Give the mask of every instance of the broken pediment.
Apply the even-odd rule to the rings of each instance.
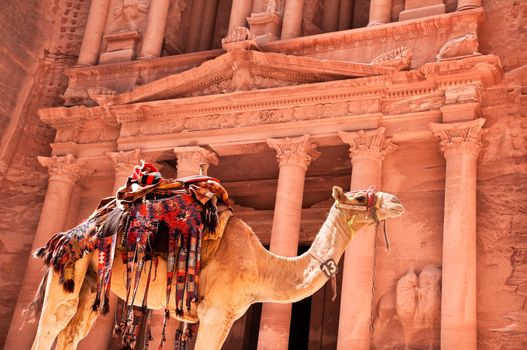
[[[199,66],[176,74],[170,75],[137,87],[130,91],[118,94],[108,89],[88,89],[88,95],[101,106],[119,105],[139,102],[154,101],[195,96],[254,90],[351,78],[389,74],[398,69],[390,66],[331,60],[321,60],[309,57],[305,57],[240,49],[231,51],[203,63]]]

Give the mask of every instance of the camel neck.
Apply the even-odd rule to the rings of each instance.
[[[328,278],[321,268],[321,264],[331,259],[337,264],[351,239],[346,219],[339,210],[333,207],[308,251],[299,257],[282,257],[265,250],[261,253],[266,255],[259,269],[259,281],[257,291],[257,302],[264,302],[271,301],[286,303],[295,302],[313,294],[327,282]]]

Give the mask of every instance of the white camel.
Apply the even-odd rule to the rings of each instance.
[[[233,323],[244,314],[251,304],[263,302],[292,303],[312,295],[326,283],[328,278],[321,268],[321,262],[333,260],[337,264],[355,232],[372,223],[399,216],[404,212],[404,208],[396,196],[382,192],[375,192],[373,204],[366,191],[360,191],[344,193],[340,187],[333,187],[333,195],[335,202],[314,241],[307,252],[297,257],[284,257],[273,254],[264,248],[250,227],[241,220],[234,217],[229,220],[221,239],[210,244],[217,244],[211,257],[205,253],[200,279],[200,301],[193,304],[191,310],[177,319],[191,323],[200,322],[195,346],[195,350],[213,350],[221,348]],[[93,284],[97,263],[97,252],[93,251],[77,261],[75,267],[75,287],[73,293],[65,293],[59,282],[59,275],[52,270],[48,273],[40,320],[32,350],[50,350],[57,336],[57,349],[76,349],[80,340],[86,336],[98,316],[91,308],[94,298]],[[164,309],[166,301],[166,264],[162,260],[158,267],[157,278],[151,282],[147,300],[148,309]],[[114,259],[111,289],[122,299],[126,299],[125,276],[126,268],[119,259]],[[143,274],[136,299],[138,307],[143,299],[147,274]],[[175,298],[171,297],[169,307],[173,318],[175,307],[172,303]]]

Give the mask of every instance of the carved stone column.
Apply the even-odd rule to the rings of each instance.
[[[320,154],[314,150],[314,146],[309,140],[309,135],[295,138],[275,139],[268,139],[267,142],[270,147],[276,150],[280,168],[277,189],[270,245],[270,251],[283,256],[296,256],[298,247],[300,224],[305,176],[306,171],[312,159]],[[288,349],[289,332],[291,316],[291,304],[282,304],[264,303],[262,312],[258,345],[258,350],[283,349]]]
[[[77,159],[73,155],[69,154],[65,156],[38,157],[39,163],[48,169],[49,175],[48,186],[42,208],[39,221],[33,241],[31,251],[43,246],[53,233],[63,231],[68,215],[68,209],[74,187],[85,170]],[[23,281],[4,347],[6,349],[30,349],[35,336],[37,324],[29,324],[24,322],[22,312],[33,298],[42,277],[42,262],[34,260],[30,255]]]
[[[339,15],[338,26],[338,30],[345,30],[350,29],[352,28],[353,8],[353,0],[341,0],[340,2]]]
[[[472,9],[477,8],[482,6],[482,1],[480,0],[458,0],[457,3],[457,7],[456,11],[459,11]]]
[[[191,12],[191,16],[188,33],[186,45],[186,52],[189,53],[195,52],[199,49],[200,39],[202,32],[203,15],[205,10],[206,0],[193,0],[192,3]]]
[[[279,2],[275,0],[254,0],[253,5],[252,14],[247,20],[249,24],[251,34],[258,43],[263,43],[276,40],[281,37],[281,28],[283,23],[282,18],[283,12],[281,7],[283,1]]]
[[[114,174],[115,178],[113,189],[111,195],[115,195],[115,192],[126,183],[128,177],[132,172],[134,166],[138,164],[141,159],[141,153],[139,149],[131,151],[109,152],[106,154],[112,159],[115,172]],[[102,349],[107,349],[112,339],[113,321],[113,317],[98,317],[87,337],[79,345],[79,350]],[[118,298],[115,294],[111,293],[110,298],[110,310],[108,315],[114,315],[118,299]]]
[[[101,42],[107,17],[110,3],[110,0],[92,0],[89,13],[80,50],[79,56],[77,64],[80,65],[95,65],[98,61]]]
[[[371,226],[362,230],[360,234],[356,235],[346,250],[344,262],[338,336],[337,349],[342,350],[352,349],[361,350],[370,349],[370,332],[373,291],[373,275],[375,244],[375,227]],[[382,161],[385,155],[395,148],[395,145],[385,138],[385,128],[381,128],[371,131],[347,132],[340,132],[339,137],[346,143],[350,145],[349,152],[352,164],[351,190],[366,189],[374,185],[378,190],[381,183],[381,174]]]
[[[442,14],[446,13],[446,8],[443,0],[429,0],[425,1],[419,0],[405,0],[405,7],[404,11],[400,11],[399,18],[400,21],[431,16]]]
[[[391,18],[392,0],[372,0],[370,4],[369,21],[368,26],[378,25],[382,24],[389,23]]]
[[[183,147],[177,147],[173,149],[177,157],[177,174],[178,178],[194,175],[199,175],[200,171],[200,165],[204,163],[204,176],[208,168],[211,164],[214,165],[218,164],[218,158],[215,153],[199,146],[185,146]]]
[[[303,13],[304,5],[304,0],[288,0],[285,4],[284,18],[283,22],[281,35],[281,39],[287,39],[291,38],[300,37],[302,32],[302,27],[301,29]]]
[[[482,129],[485,119],[481,118],[468,122],[449,124],[431,124],[432,133],[439,138],[441,149],[446,159],[445,196],[443,235],[442,280],[441,333],[441,349],[446,350],[462,349],[471,350],[477,349],[476,280],[476,200],[477,158],[481,147]]]
[[[216,21],[216,17],[218,4],[218,0],[207,0],[206,4],[202,18],[202,27],[200,39],[199,44],[199,50],[202,51],[210,50]]]
[[[233,28],[242,27],[246,27],[248,26],[247,22],[247,18],[250,16],[253,4],[251,0],[233,0],[231,10],[229,24],[229,33]]]
[[[332,32],[337,31],[338,27],[339,13],[339,6],[340,8],[339,0],[326,0],[323,4],[322,16],[321,23],[321,28],[323,32]]]
[[[162,45],[164,38],[166,23],[170,4],[170,0],[151,0],[148,14],[147,25],[144,35],[141,49],[139,57],[141,59],[159,57],[161,53]]]

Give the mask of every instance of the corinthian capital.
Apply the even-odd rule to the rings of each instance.
[[[343,142],[349,144],[349,155],[353,162],[363,160],[375,160],[382,161],[386,155],[394,150],[398,146],[391,142],[390,139],[385,136],[385,128],[381,127],[377,129],[366,131],[362,130],[355,132],[339,132],[339,136]]]
[[[202,166],[205,174],[210,165],[214,165],[218,164],[218,158],[215,152],[206,149],[198,146],[184,146],[182,147],[175,147],[174,152],[177,157],[177,165],[178,177],[183,177],[191,175],[196,175],[200,173],[200,169]]]
[[[479,118],[468,122],[447,124],[431,123],[430,127],[433,133],[440,140],[440,147],[446,158],[447,157],[454,152],[465,152],[477,156],[481,148],[483,133],[482,127],[485,122],[485,118]]]
[[[108,152],[107,155],[112,159],[114,167],[116,172],[124,171],[128,171],[131,173],[134,166],[138,165],[143,156],[140,149],[135,149],[131,151]]]
[[[303,135],[303,136],[294,138],[274,139],[271,138],[267,139],[267,144],[272,148],[277,151],[277,157],[280,167],[286,165],[295,165],[303,167],[306,171],[312,159],[316,159],[321,154],[315,150],[316,144],[309,142],[309,135]]]
[[[38,156],[38,160],[41,165],[47,168],[50,176],[50,180],[69,182],[75,184],[79,180],[81,176],[87,174],[88,172],[82,163],[77,160],[72,154],[68,154],[64,156],[58,156],[54,155],[49,157]]]

